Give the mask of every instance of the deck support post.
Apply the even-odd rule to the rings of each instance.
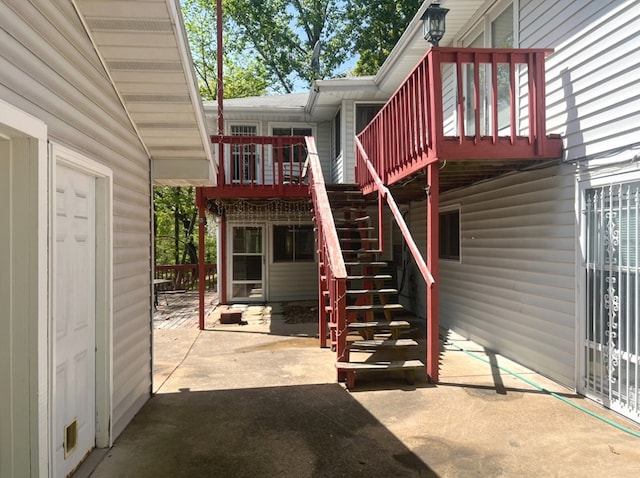
[[[205,202],[202,188],[198,187],[196,190],[196,202],[198,209],[199,216],[198,223],[198,273],[199,295],[199,329],[204,331],[205,325],[205,282],[206,278],[205,263],[205,237],[206,225]]]
[[[428,165],[427,170],[428,174],[427,187],[427,266],[436,282],[431,287],[427,286],[427,348],[426,366],[428,379],[432,383],[437,383],[439,375],[439,162],[435,161]]]
[[[218,280],[219,304],[228,304],[227,297],[227,220],[225,216],[221,214],[219,225],[218,263],[220,264],[220,276]]]

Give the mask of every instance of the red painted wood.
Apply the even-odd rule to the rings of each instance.
[[[219,246],[220,256],[220,276],[218,286],[219,284],[219,304],[228,304],[227,291],[227,272],[228,268],[227,261],[227,225],[226,218],[222,216],[219,223],[220,227],[219,231],[220,235],[220,242]]]
[[[423,59],[367,127],[358,136],[370,161],[386,185],[401,180],[428,166],[434,160],[530,159],[535,160],[561,157],[562,144],[559,137],[547,137],[545,124],[544,69],[544,58],[553,51],[549,49],[479,49],[434,47],[429,50]],[[458,137],[443,137],[442,70],[443,65],[450,65],[455,71],[455,82]],[[498,121],[498,67],[508,68],[510,129],[506,135],[500,136]],[[520,78],[522,65],[526,68],[528,115],[528,136],[518,136],[518,122],[516,78]],[[490,128],[483,136],[480,101],[483,94],[491,96],[488,105],[491,109]],[[375,190],[372,179],[360,166],[356,166],[356,181],[366,193]],[[471,92],[465,92],[463,78],[465,65],[473,65]],[[467,114],[463,97],[473,93],[474,112]],[[475,123],[473,138],[466,134],[465,117]],[[484,68],[492,71],[485,90],[481,91]]]
[[[427,213],[427,267],[434,279],[432,286],[427,288],[427,350],[426,365],[428,378],[433,383],[437,383],[439,378],[439,163],[433,162],[427,169],[429,191]]]
[[[199,226],[198,230],[199,234],[198,249],[198,265],[199,287],[199,329],[204,331],[205,325],[205,279],[206,275],[205,266],[205,232],[206,218],[205,209],[206,205],[201,188],[196,188],[196,200],[199,216]]]
[[[291,198],[309,197],[308,186],[304,184],[306,148],[304,137],[296,136],[231,136],[213,135],[210,140],[219,147],[219,158],[223,158],[219,165],[218,183],[215,188],[205,188],[205,196],[211,198],[264,198],[285,197]],[[272,178],[266,175],[268,170]]]
[[[346,280],[347,274],[340,243],[336,229],[325,185],[323,174],[314,139],[309,136],[306,140],[309,163],[309,186],[317,228],[319,280],[319,317],[320,347],[325,346],[326,326],[324,322],[328,313],[331,329],[331,336],[332,348],[337,352],[337,361],[348,361],[348,351],[346,347],[347,329],[346,296]],[[323,313],[326,300],[325,292],[328,296],[328,312]],[[343,372],[338,371],[338,380],[344,380]]]

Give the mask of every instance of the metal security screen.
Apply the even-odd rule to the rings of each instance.
[[[640,371],[639,354],[640,350],[639,295],[639,263],[640,249],[639,240],[640,182],[609,185],[586,190],[583,212],[586,227],[584,249],[585,255],[586,291],[583,363],[583,376],[585,393],[633,420],[640,421],[639,396],[638,390]]]

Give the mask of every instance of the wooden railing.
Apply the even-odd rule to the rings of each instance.
[[[382,200],[385,200],[399,229],[416,264],[428,287],[432,287],[435,283],[435,279],[429,270],[423,257],[413,238],[405,221],[389,189],[385,186],[369,160],[358,138],[355,138],[356,148],[361,154],[357,156],[361,170],[366,170],[372,179],[379,196],[379,217],[382,217]],[[379,228],[379,243],[382,244],[384,237],[384,233],[383,228]]]
[[[304,137],[298,136],[212,136],[211,141],[218,146],[215,151],[223,150],[222,157],[219,161],[218,184],[213,194],[218,197],[257,197],[304,196],[308,194],[308,187],[306,183],[307,165],[307,151]]]
[[[347,274],[340,243],[326,189],[321,166],[313,137],[307,137],[306,141],[309,157],[309,185],[317,229],[317,235],[319,278],[319,335],[321,348],[326,346],[327,328],[327,313],[329,318],[331,342],[332,347],[337,353],[337,361],[346,361],[347,316],[346,311],[346,284]]]
[[[182,264],[178,265],[155,265],[154,279],[162,279],[172,281],[163,286],[162,289],[173,290],[196,290],[198,285],[198,264]],[[206,290],[215,290],[216,286],[216,278],[217,264],[205,264],[205,286]]]
[[[359,138],[371,162],[385,184],[391,184],[420,170],[433,161],[442,160],[496,159],[531,159],[560,157],[562,144],[556,137],[552,141],[546,136],[545,95],[545,57],[553,51],[549,49],[479,49],[434,47],[430,50],[368,126],[360,133]],[[375,186],[367,171],[356,166],[356,180],[366,193],[373,191]]]

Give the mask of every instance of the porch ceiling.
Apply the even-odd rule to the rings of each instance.
[[[216,176],[214,160],[208,138],[204,113],[196,82],[178,0],[74,0],[87,31],[144,146],[153,162],[154,185],[214,185]]]

